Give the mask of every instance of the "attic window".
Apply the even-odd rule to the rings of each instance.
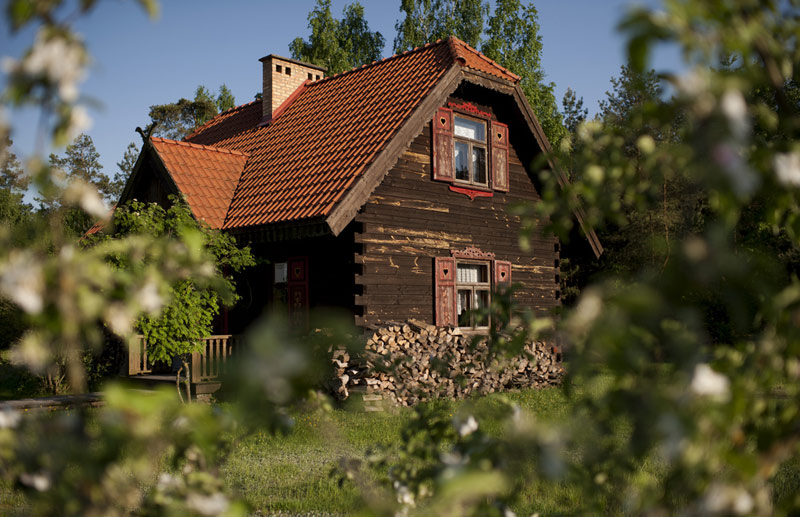
[[[282,66],[280,65],[276,65],[276,72],[281,73],[282,71]]]
[[[475,192],[484,192],[489,189],[505,192],[509,192],[508,147],[508,127],[504,124],[491,119],[488,113],[483,116],[473,116],[474,110],[469,110],[469,114],[459,111],[454,113],[453,109],[443,107],[438,110],[432,124],[433,142],[433,179],[457,185],[462,185],[469,188],[451,186],[451,190],[469,195],[472,200]],[[483,195],[480,197],[491,197],[491,195]]]
[[[286,67],[285,70],[285,74],[291,76],[291,69],[290,67]]]
[[[316,80],[320,80],[320,75],[316,75]]]
[[[458,116],[454,116],[454,148],[455,176],[456,180],[472,184],[488,186],[487,168],[486,125],[484,121]]]
[[[308,73],[307,76],[308,76],[308,80],[313,80],[313,75],[312,73]]]

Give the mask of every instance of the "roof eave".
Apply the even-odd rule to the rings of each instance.
[[[390,138],[389,142],[380,152],[329,214],[326,218],[326,222],[334,235],[338,235],[353,219],[366,200],[383,180],[385,176],[403,151],[408,148],[414,138],[431,119],[436,109],[445,101],[447,96],[456,88],[463,78],[461,66],[454,63],[417,106],[407,120],[403,123],[398,131]]]

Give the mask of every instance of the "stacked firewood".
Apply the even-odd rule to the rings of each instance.
[[[363,352],[356,355],[337,348],[331,351],[335,375],[327,387],[340,400],[347,399],[353,391],[370,396],[377,395],[398,405],[408,406],[437,397],[462,398],[474,393],[486,393],[532,387],[538,388],[560,384],[564,373],[558,349],[541,342],[526,344],[525,353],[513,358],[490,357],[485,337],[464,335],[459,329],[438,327],[414,320],[403,323],[391,323],[372,329]]]

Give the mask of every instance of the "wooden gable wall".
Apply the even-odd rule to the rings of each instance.
[[[511,190],[507,193],[494,191],[492,198],[480,197],[473,199],[450,190],[450,184],[432,180],[431,126],[429,123],[413,141],[368,200],[355,219],[355,242],[360,248],[355,261],[361,264],[361,272],[355,278],[362,294],[356,296],[357,309],[362,315],[356,318],[358,324],[367,325],[413,317],[432,323],[436,321],[434,305],[434,258],[449,257],[451,252],[473,246],[485,252],[494,252],[496,260],[512,262],[512,282],[522,285],[514,297],[519,304],[543,313],[559,305],[559,241],[554,237],[532,236],[532,250],[526,251],[519,246],[520,218],[510,213],[509,207],[518,202],[537,203],[540,197],[514,146],[514,131],[522,131],[520,124],[510,125],[509,172]],[[479,109],[492,113],[492,107],[472,102]],[[520,153],[528,160],[532,150],[526,149]],[[451,97],[450,101],[460,103],[467,99]],[[537,144],[523,139],[530,147]]]

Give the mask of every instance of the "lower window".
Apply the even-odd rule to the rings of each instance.
[[[488,262],[473,262],[457,261],[456,285],[457,295],[457,305],[456,310],[458,327],[464,327],[477,328],[489,326],[489,318],[487,310],[490,303],[490,293],[491,287]]]

